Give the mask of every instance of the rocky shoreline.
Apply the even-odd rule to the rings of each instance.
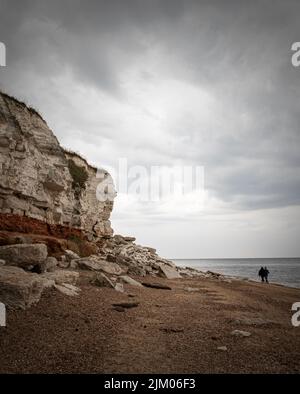
[[[116,235],[102,242],[101,253],[95,254],[85,257],[81,257],[71,250],[67,250],[58,258],[48,255],[47,246],[43,244],[16,244],[0,246],[0,300],[10,309],[20,308],[25,309],[39,302],[43,292],[51,288],[70,296],[77,296],[81,289],[75,286],[81,275],[88,277],[90,284],[102,287],[108,287],[123,292],[123,284],[126,283],[137,286],[142,286],[142,284],[133,279],[131,275],[142,277],[148,276],[153,277],[160,277],[168,279],[175,279],[185,277],[193,277],[212,278],[230,283],[231,279],[219,274],[211,272],[204,273],[195,269],[178,267],[171,261],[162,258],[157,255],[155,249],[134,244],[135,238]]]

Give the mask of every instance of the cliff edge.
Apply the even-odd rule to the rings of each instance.
[[[113,201],[116,194],[110,174],[103,169],[96,169],[78,154],[63,149],[43,118],[33,109],[12,97],[0,92],[0,302],[11,308],[26,308],[38,302],[45,289],[53,288],[68,296],[79,296],[80,288],[74,285],[86,281],[90,284],[102,287],[109,287],[122,292],[124,283],[140,287],[144,286],[130,276],[160,276],[171,279],[181,278],[181,274],[195,275],[191,270],[179,270],[172,261],[161,258],[153,248],[136,245],[134,237],[114,236],[109,218],[113,207]],[[103,195],[99,196],[98,184]]]
[[[10,96],[0,92],[0,211],[2,215],[9,214],[25,217],[22,222],[26,223],[26,218],[35,219],[50,225],[59,225],[80,230],[91,241],[104,236],[111,236],[113,233],[109,219],[113,206],[113,201],[98,201],[96,197],[96,190],[100,180],[110,176],[105,170],[98,170],[90,165],[77,154],[65,151],[60,145],[57,139],[42,118],[36,111]]]

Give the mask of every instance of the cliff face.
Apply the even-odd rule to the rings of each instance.
[[[124,283],[133,286],[142,287],[141,283],[127,275],[144,276],[160,276],[172,279],[179,278],[181,274],[172,262],[158,256],[155,249],[135,244],[135,238],[113,235],[109,219],[112,210],[115,193],[110,175],[104,170],[98,170],[90,165],[77,154],[65,151],[60,145],[50,129],[37,112],[24,104],[0,92],[0,301],[10,308],[26,308],[38,302],[44,290],[52,288],[68,296],[77,296],[80,292],[80,288],[76,287],[77,280],[101,287],[109,287],[124,293]],[[152,287],[161,286],[155,282]]]
[[[94,168],[78,155],[65,151],[59,144],[58,140],[38,113],[24,104],[0,92],[0,214],[5,215],[10,214],[36,219],[50,225],[60,225],[81,230],[89,240],[94,240],[100,237],[107,237],[113,234],[109,219],[113,206],[113,201],[98,201],[96,197],[96,190],[101,180],[110,177],[104,170],[99,172]]]

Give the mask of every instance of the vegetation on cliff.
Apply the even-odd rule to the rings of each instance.
[[[22,101],[21,101],[13,96],[3,92],[4,91],[0,91],[0,93],[5,100],[13,101],[15,104],[23,108],[27,109],[30,113],[35,115],[37,116],[46,123],[45,121],[39,112],[34,108]]]
[[[85,185],[87,180],[88,180],[88,174],[86,170],[83,166],[78,166],[72,159],[68,159],[68,166],[70,174],[72,177],[73,181],[72,185],[73,189],[75,189],[79,188],[80,190],[85,189]]]

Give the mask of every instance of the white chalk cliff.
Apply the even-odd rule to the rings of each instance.
[[[66,152],[60,145],[57,139],[46,123],[36,111],[6,94],[0,93],[0,213],[23,216],[51,224],[57,224],[80,229],[91,239],[104,236],[111,236],[113,232],[109,219],[113,206],[113,201],[99,201],[96,197],[96,189],[100,182],[110,175],[103,170],[98,171],[75,153]]]

